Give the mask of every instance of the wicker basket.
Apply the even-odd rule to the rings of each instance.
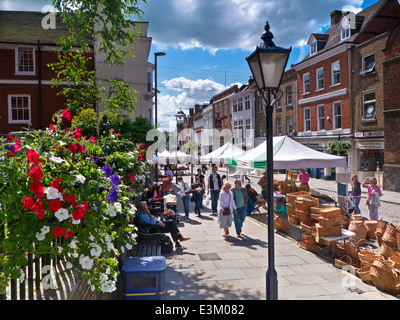
[[[377,241],[379,247],[380,246],[382,245],[382,234],[380,232],[376,231],[375,233],[375,237]]]
[[[334,253],[335,258],[337,257],[341,257],[345,255],[346,255],[346,250],[345,250],[343,242],[331,242],[328,247],[328,252],[331,256]],[[334,248],[334,252],[333,251]]]
[[[328,206],[327,207],[323,209],[320,211],[320,215],[325,218],[330,218],[334,217],[341,216],[341,211],[340,207]]]
[[[373,220],[367,220],[363,222],[367,230],[367,238],[372,239],[376,239],[375,233],[376,231],[377,225],[377,221]]]
[[[371,280],[375,287],[379,289],[393,294],[396,293],[396,286],[395,275],[389,266],[382,260],[376,259],[370,267],[370,274]]]
[[[375,259],[375,254],[372,248],[368,246],[369,247],[364,248],[360,248],[358,255],[359,259],[365,264],[363,265],[371,265]]]
[[[383,243],[382,244],[380,247],[380,249],[379,253],[386,259],[387,259],[392,256],[396,253],[392,248]]]
[[[352,220],[351,220],[349,225],[348,230],[355,233],[355,236],[351,238],[354,239],[355,241],[359,241],[361,240],[363,241],[359,244],[363,244],[367,234],[367,230],[363,222],[364,221]]]
[[[352,265],[353,261],[351,257],[347,255],[344,255],[340,258],[336,258],[334,262],[335,267],[339,268],[340,269],[347,265]]]
[[[303,241],[300,241],[299,243],[299,247],[305,250],[315,253],[320,253],[321,249],[321,248],[314,244],[309,244]]]
[[[301,197],[311,199],[312,197],[310,192],[298,191],[299,192],[295,192],[287,194],[287,198],[286,196],[287,203],[292,204],[294,205],[297,198]]]
[[[352,238],[349,239],[351,240],[346,241],[345,246],[345,250],[346,254],[350,256],[354,259],[357,260],[359,259],[358,255],[359,247],[361,241],[357,241]]]
[[[295,206],[296,210],[309,211],[310,213],[310,209],[311,207],[319,204],[319,199],[315,198],[310,198],[312,199],[306,198],[297,198],[297,200],[295,202]]]
[[[285,233],[288,233],[290,231],[289,227],[285,224],[279,216],[275,215],[274,216],[274,224],[277,229],[277,230],[281,231]]]
[[[301,241],[303,241],[305,243],[310,244],[314,244],[316,243],[315,240],[314,236],[310,233],[305,233],[301,235]]]
[[[356,272],[357,276],[364,282],[368,283],[369,284],[372,282],[370,274],[371,270],[371,269],[370,265],[357,269]]]
[[[396,254],[390,257],[389,258],[388,260],[392,262],[394,264],[394,268],[399,269],[400,269],[400,257],[398,253],[396,253]]]
[[[362,215],[360,214],[352,214],[351,216],[351,220],[362,221],[363,221]]]
[[[329,218],[319,217],[318,221],[319,221],[320,226],[329,228],[330,227],[340,224],[341,224],[341,217],[337,217]]]
[[[386,229],[386,227],[388,223],[387,221],[381,220],[377,220],[376,232],[381,234],[382,235],[383,235]]]
[[[296,209],[295,211],[296,213],[297,218],[302,222],[309,220],[310,220],[310,212],[309,210],[305,211]]]
[[[315,233],[316,231],[315,222],[312,220],[305,220],[300,223],[301,227],[302,230],[309,233]]]
[[[396,251],[398,250],[397,241],[397,232],[396,228],[393,224],[389,223],[388,223],[382,237],[382,241],[385,245],[389,246],[392,250]]]

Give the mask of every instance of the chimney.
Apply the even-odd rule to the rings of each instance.
[[[333,26],[340,22],[341,18],[342,18],[342,14],[343,14],[341,10],[335,10],[330,13],[331,19],[331,26]]]

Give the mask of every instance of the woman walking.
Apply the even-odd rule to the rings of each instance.
[[[189,202],[190,198],[191,190],[190,186],[185,182],[184,181],[182,177],[179,177],[178,179],[178,183],[181,188],[180,195],[181,193],[185,214],[184,218],[189,218]]]
[[[232,188],[231,184],[229,181],[225,182],[219,195],[218,214],[218,221],[220,229],[224,229],[224,237],[226,240],[229,236],[229,227],[231,227],[233,219],[233,214],[236,214],[236,207],[233,195],[231,191],[230,192],[231,186]]]
[[[204,189],[200,181],[200,177],[196,176],[195,181],[195,183],[191,185],[191,189],[193,198],[195,205],[195,212],[200,218],[201,212],[200,214],[201,202],[203,197],[204,191]]]
[[[351,182],[352,190],[351,199],[354,205],[354,212],[357,214],[361,214],[359,206],[361,198],[361,185],[356,174],[351,177]]]
[[[373,220],[378,220],[378,209],[380,205],[380,197],[383,195],[380,188],[377,184],[377,181],[375,177],[368,177],[363,180],[362,187],[363,187],[368,189],[367,200],[367,204],[369,209],[370,219]],[[369,184],[366,183],[367,180],[369,180]]]

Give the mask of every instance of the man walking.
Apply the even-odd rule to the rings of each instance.
[[[241,179],[240,181],[239,179],[235,181],[235,186],[236,187],[231,190],[233,194],[235,203],[237,208],[236,210],[236,214],[234,214],[234,220],[237,237],[241,237],[242,230],[243,224],[245,220],[247,214],[246,209],[247,211],[248,195],[246,189],[242,187]]]
[[[218,169],[215,165],[212,169],[212,174],[209,176],[208,181],[207,190],[207,194],[210,194],[210,190],[211,192],[212,211],[212,215],[217,215],[217,209],[219,194],[220,190],[222,186],[222,181],[220,176],[217,172]]]

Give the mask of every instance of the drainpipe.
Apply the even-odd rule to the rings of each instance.
[[[353,74],[352,65],[352,51],[354,47],[355,46],[351,46],[348,50],[348,65],[349,87],[349,97],[350,129],[351,129],[350,134],[350,140],[352,148],[352,150],[350,153],[351,157],[347,157],[351,159],[351,166],[349,163],[347,164],[350,168],[351,171],[354,171],[353,165],[355,161],[354,162],[357,153],[354,149],[355,143],[353,136],[354,138],[354,129],[355,131],[354,122],[354,109],[352,97],[353,83],[352,78]],[[352,176],[353,172],[351,172]]]
[[[38,39],[37,43],[38,55],[38,119],[39,129],[42,129],[42,60],[41,51],[40,42]]]

